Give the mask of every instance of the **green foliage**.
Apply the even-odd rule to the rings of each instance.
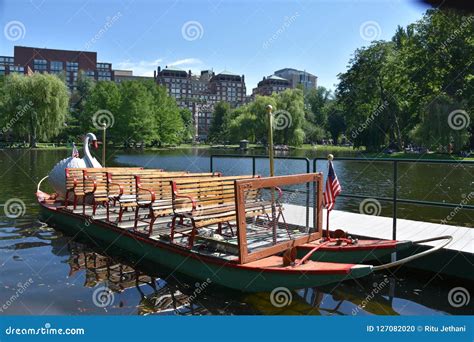
[[[310,121],[315,124],[321,127],[325,127],[327,124],[327,112],[326,105],[330,102],[332,98],[332,94],[330,90],[329,90],[324,87],[320,86],[317,88],[309,89],[305,95],[305,103],[310,110],[311,114]]]
[[[225,142],[227,137],[229,133],[230,114],[231,110],[229,103],[224,102],[220,102],[215,105],[208,136],[208,140],[214,143]]]
[[[254,101],[246,105],[233,110],[227,117],[229,118],[228,129],[228,137],[234,143],[244,139],[248,140],[253,143],[259,142],[266,143],[268,139],[268,123],[267,106],[272,104],[274,117],[274,143],[300,146],[305,141],[305,133],[303,128],[305,117],[303,91],[299,89],[291,89],[278,94],[274,94],[270,97],[266,96],[257,96]]]
[[[81,132],[96,131],[99,129],[94,124],[93,118],[95,113],[100,110],[105,111],[109,111],[114,116],[116,116],[121,104],[121,93],[117,84],[109,81],[101,81],[103,82],[98,82],[89,95],[85,104],[83,112],[78,113],[78,117],[81,127]],[[115,125],[115,123],[108,132],[114,134],[111,131]],[[117,135],[115,136],[118,138],[121,136]]]
[[[183,108],[179,110],[182,122],[184,127],[183,134],[183,142],[190,142],[194,139],[195,133],[195,128],[194,126],[192,112],[187,108]]]
[[[13,74],[7,76],[3,84],[1,110],[4,115],[4,121],[3,134],[11,133],[17,139],[29,140],[32,147],[36,146],[38,140],[46,141],[56,136],[63,129],[68,109],[69,94],[66,85],[59,79],[53,75],[43,74],[34,74],[29,76]]]
[[[412,130],[411,135],[415,142],[428,148],[442,152],[448,152],[447,147],[451,144],[452,148],[454,152],[459,152],[468,141],[469,137],[468,127],[465,123],[472,120],[465,111],[458,111],[462,107],[459,103],[455,103],[452,98],[446,94],[442,94],[430,99],[425,103],[425,111],[423,112],[421,122]]]
[[[433,146],[432,138],[444,144],[457,135],[430,126],[428,117],[443,115],[440,107],[431,107],[430,103],[440,97],[442,103],[458,103],[464,111],[473,108],[474,92],[472,69],[474,62],[474,18],[451,11],[428,10],[421,20],[404,28],[399,27],[391,42],[378,41],[356,51],[345,73],[339,75],[340,82],[336,90],[337,101],[345,116],[348,137],[353,141],[355,146],[366,146],[368,150],[376,151],[388,146],[402,148],[415,137],[418,143]],[[438,114],[427,112],[434,109]],[[465,139],[461,138],[455,146]]]

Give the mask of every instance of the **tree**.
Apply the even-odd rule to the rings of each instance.
[[[71,93],[69,106],[70,108],[66,122],[67,126],[66,128],[60,137],[69,140],[73,140],[84,133],[81,126],[81,120],[82,114],[86,109],[86,103],[90,98],[96,84],[93,79],[85,74],[84,71],[80,71],[78,77],[75,90]]]
[[[121,101],[120,105],[115,116],[115,121],[114,125],[110,130],[115,137],[119,137],[126,144],[130,141],[145,143],[150,143],[158,138],[161,132],[158,128],[156,122],[156,108],[155,99],[142,82],[134,81],[128,81],[120,84],[119,88]]]
[[[230,116],[230,110],[231,112],[230,104],[226,102],[220,102],[215,105],[208,136],[209,141],[214,142],[225,142],[228,134],[228,127]]]
[[[296,89],[287,89],[281,93],[272,95],[276,99],[275,124],[275,142],[281,144],[297,146],[303,144],[305,135],[304,136],[303,125],[305,116],[303,91]]]
[[[473,120],[467,112],[458,109],[464,107],[446,94],[442,94],[428,100],[423,113],[421,122],[413,129],[411,133],[413,140],[419,144],[429,148],[433,150],[437,150],[441,152],[450,152],[452,146],[452,151],[459,152],[465,146],[469,139],[469,135],[467,123]]]
[[[185,136],[184,132],[186,128],[183,122],[179,108],[176,103],[175,99],[169,96],[168,95],[165,87],[156,85],[153,81],[145,83],[153,98],[153,107],[155,127],[155,140],[154,142],[161,146],[163,144],[179,144],[184,140]]]
[[[185,142],[189,142],[193,140],[195,136],[195,130],[193,120],[192,112],[187,108],[183,108],[179,110],[181,118],[184,127],[183,130],[183,141]]]
[[[344,114],[340,108],[335,104],[334,104],[329,112],[328,119],[328,129],[334,142],[337,143],[338,139],[342,133],[346,132],[346,126]]]
[[[8,128],[18,138],[27,138],[30,143],[30,147],[36,147],[37,140],[48,140],[54,137],[63,129],[68,109],[68,102],[69,96],[67,87],[60,79],[53,75],[36,73],[30,76],[14,74],[6,76],[4,87],[4,100],[3,109],[6,114],[6,119],[7,125],[4,129]]]
[[[118,86],[115,82],[105,81],[101,81],[93,88],[88,97],[82,112],[77,113],[82,132],[95,131],[99,130],[102,121],[106,121],[108,124],[108,128],[107,132],[111,135],[112,140],[122,140],[123,136],[120,135],[123,133],[114,129],[117,119],[116,117],[121,104],[121,94]]]
[[[332,100],[332,92],[324,87],[320,86],[315,89],[313,88],[308,91],[305,95],[305,103],[313,115],[310,118],[311,122],[321,127],[325,127],[327,123],[327,112],[324,107]]]

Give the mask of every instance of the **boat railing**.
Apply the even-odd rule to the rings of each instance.
[[[306,173],[300,174],[279,176],[275,177],[251,178],[236,180],[235,185],[236,220],[239,262],[246,263],[258,260],[282,252],[291,250],[298,246],[322,238],[322,193],[323,177],[322,173]],[[313,195],[311,199],[313,211],[312,222],[305,226],[298,224],[299,220],[293,215],[287,216],[286,206],[291,203],[295,193],[294,187],[300,185],[309,186]]]
[[[430,159],[396,158],[373,158],[339,157],[334,160],[335,164],[339,161],[366,163],[390,163],[392,168],[391,183],[391,197],[370,195],[372,196],[343,192],[339,196],[344,198],[364,200],[370,199],[392,204],[392,238],[397,239],[397,220],[399,212],[399,204],[408,204],[421,206],[425,206],[448,208],[455,210],[473,210],[474,206],[467,203],[452,203],[437,201],[429,201],[422,199],[416,199],[400,198],[399,191],[400,187],[399,166],[404,163],[423,164],[454,165],[455,167],[464,166],[474,166],[474,161],[468,160],[452,160]],[[229,158],[238,159],[249,159],[251,162],[251,172],[255,175],[258,169],[257,160],[268,161],[268,156],[259,156],[231,154],[215,154],[210,156],[210,172],[216,171],[216,160]],[[295,157],[279,156],[274,158],[278,161],[294,161],[301,165],[301,172],[317,172],[318,168],[322,162],[327,163],[327,158],[319,157],[312,159],[301,157]],[[310,202],[311,192],[308,186],[306,190],[300,192],[306,194],[306,224],[309,225],[311,207]]]

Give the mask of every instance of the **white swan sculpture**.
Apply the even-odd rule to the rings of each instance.
[[[97,138],[93,133],[89,133],[85,136],[84,141],[83,150],[84,156],[82,159],[74,156],[69,157],[58,162],[50,172],[48,176],[48,180],[58,196],[64,198],[66,190],[65,187],[65,168],[102,168],[101,164],[91,154],[89,148],[89,142],[91,142],[94,148],[98,149]]]

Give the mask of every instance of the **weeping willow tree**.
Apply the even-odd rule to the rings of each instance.
[[[40,74],[35,74],[29,76],[14,74],[7,76],[3,85],[4,100],[2,106],[3,125],[2,130],[3,134],[11,134],[14,138],[28,140],[31,147],[36,147],[37,141],[40,140],[46,141],[56,136],[64,126],[68,109],[69,94],[66,86],[64,82],[54,75]]]

